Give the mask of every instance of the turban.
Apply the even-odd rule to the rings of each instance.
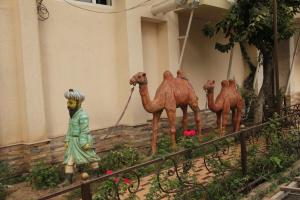
[[[68,91],[64,93],[65,98],[68,99],[77,100],[75,101],[83,102],[85,98],[86,97],[77,90],[69,89]]]

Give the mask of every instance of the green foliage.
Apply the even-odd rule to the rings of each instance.
[[[11,171],[7,162],[3,161],[0,160],[0,179],[4,179],[8,177],[11,173]]]
[[[0,200],[5,200],[7,194],[6,190],[6,186],[4,184],[0,183]]]
[[[154,158],[164,156],[172,152],[173,151],[172,149],[172,145],[170,137],[166,135],[161,136],[158,140],[157,149],[157,152],[155,156],[154,154]]]
[[[57,166],[51,166],[41,161],[34,165],[31,171],[29,177],[28,175],[28,180],[33,187],[37,189],[43,189],[52,188],[56,186],[61,182],[59,174],[59,167]]]
[[[67,195],[66,198],[68,200],[80,200],[81,198],[81,189],[78,189],[74,190]]]
[[[102,158],[99,167],[100,165],[100,171],[103,173],[107,171],[105,170],[111,170],[120,169],[125,167],[129,167],[134,165],[138,163],[139,160],[140,162],[140,156],[136,149],[135,149],[131,147],[122,145],[117,147],[113,150],[112,150],[108,153]]]
[[[134,183],[126,183],[124,178],[114,177],[116,178],[111,178],[108,180],[101,183],[97,189],[95,194],[94,194],[92,199],[95,200],[113,200],[117,199],[117,196],[118,194],[124,198],[121,199],[128,200],[137,200],[138,198],[134,193],[130,194],[128,190],[128,188],[132,186],[133,189],[135,187]]]
[[[178,200],[185,199],[199,199],[228,200],[239,199],[243,196],[238,192],[248,184],[260,177],[263,177],[270,180],[276,178],[286,181],[291,179],[287,177],[280,179],[280,174],[296,160],[298,151],[291,151],[287,144],[295,142],[295,138],[286,135],[281,128],[282,124],[278,120],[278,116],[275,115],[262,129],[260,140],[269,141],[266,150],[261,151],[261,143],[259,142],[253,145],[249,144],[247,150],[248,155],[247,159],[248,165],[248,171],[247,176],[244,176],[241,171],[237,169],[224,173],[226,168],[232,168],[232,164],[223,160],[221,163],[214,159],[208,159],[207,164],[216,175],[211,182],[206,185],[206,191],[204,191],[202,187],[196,187],[192,189],[187,189],[175,179],[163,179],[164,188],[166,187],[170,190],[175,190],[178,191],[171,196],[162,192],[157,181],[156,177],[153,177],[150,190],[146,196],[147,200],[153,200],[160,199],[166,195],[166,198]],[[185,146],[189,148],[195,145],[189,137],[181,137],[181,145]],[[232,145],[233,141],[224,141],[224,144],[221,143],[217,145],[222,149],[222,146]],[[213,149],[205,151],[205,155],[209,156],[213,151]],[[257,196],[260,200],[267,192],[262,192]],[[195,176],[190,174],[185,178],[190,180],[193,179],[189,176]],[[185,156],[185,161],[192,158]],[[276,183],[269,191],[276,186]],[[198,179],[194,179],[196,184]]]
[[[278,120],[279,116],[275,114],[274,117],[269,120],[268,125],[263,128],[261,132],[264,137],[267,141],[268,144],[266,153],[259,156],[257,156],[259,153],[259,149],[257,145],[252,145],[249,149],[248,158],[249,174],[253,177],[264,176],[268,175],[272,176],[280,172],[284,169],[290,166],[296,159],[296,152],[292,152],[290,148],[287,148],[292,138],[288,137],[283,137],[283,133],[281,129],[281,124]]]
[[[15,175],[15,173],[11,166],[5,161],[0,161],[0,182],[1,180],[2,184],[9,185],[18,183],[26,180],[26,174],[19,175]]]
[[[215,29],[215,33],[222,32],[228,40],[227,44],[216,43],[215,48],[222,52],[228,52],[233,47],[234,43],[246,42],[251,45],[255,46],[260,50],[264,52],[271,52],[273,45],[273,25],[272,0],[239,0],[238,3],[235,3],[224,18],[216,24],[214,28],[212,24],[204,26],[203,32],[207,37],[212,37],[212,30]],[[291,2],[283,1],[278,1],[278,31],[280,40],[285,40],[289,38],[294,34],[295,30],[294,20],[293,17],[299,11],[300,5],[300,0],[295,0]]]
[[[246,51],[245,52],[244,44],[248,44],[256,47],[263,56],[263,67],[265,71],[271,71],[272,63],[274,41],[273,20],[273,0],[238,0],[229,10],[225,17],[214,25],[210,24],[205,25],[202,30],[204,35],[208,37],[213,37],[212,30],[215,30],[213,34],[222,33],[225,37],[227,42],[223,43],[216,42],[215,47],[218,51],[225,53],[232,49],[235,43],[239,43],[241,48],[243,57],[250,67],[250,74],[245,81],[245,87],[248,88],[252,85],[254,78],[255,71],[253,66]],[[278,40],[286,40],[292,37],[296,29],[294,21],[294,17],[297,12],[299,12],[300,4],[300,0],[292,0],[288,1],[280,0],[278,2],[277,16],[278,22],[277,24],[278,28]],[[264,76],[262,91],[260,96],[263,97],[273,96],[272,91],[268,88],[272,86],[267,84],[272,84],[271,76]],[[264,112],[260,109],[255,110],[259,113]]]
[[[245,116],[244,116],[247,121],[252,121],[250,120],[254,118],[254,113],[255,109],[254,105],[256,105],[257,99],[258,98],[253,89],[241,88],[240,90],[241,96],[242,96],[244,100],[245,110]]]
[[[180,186],[178,179],[170,178],[171,179],[161,180],[161,182],[158,181],[157,176],[153,176],[150,183],[151,185],[149,191],[145,196],[146,200],[159,200],[164,198],[169,200],[174,199],[173,195],[166,193],[164,193],[161,189],[162,186],[167,192],[168,190],[170,191],[173,189],[179,188]],[[161,185],[161,187],[160,188],[160,183]]]

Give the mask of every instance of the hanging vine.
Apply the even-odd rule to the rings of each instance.
[[[49,18],[49,12],[47,8],[43,3],[43,0],[36,0],[37,4],[37,10],[38,18],[40,21],[44,21]]]
[[[245,80],[243,84],[244,88],[248,89],[252,89],[252,87],[255,75],[256,69],[256,67],[252,62],[250,58],[246,49],[246,48],[242,42],[238,43],[240,44],[240,48],[241,50],[242,56],[244,60],[247,64],[248,65],[250,70],[250,74],[248,76]]]

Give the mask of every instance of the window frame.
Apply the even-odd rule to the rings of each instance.
[[[96,0],[92,0],[92,2],[86,2],[78,0],[66,0],[68,1],[75,4],[80,5],[86,6],[90,6],[99,8],[112,9],[114,8],[114,0],[109,0],[111,1],[111,5],[99,4],[96,3]]]

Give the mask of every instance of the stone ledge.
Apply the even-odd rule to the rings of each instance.
[[[14,169],[15,173],[25,172],[29,171],[31,166],[35,163],[40,160],[53,164],[62,162],[64,153],[64,136],[59,136],[42,142],[29,144],[17,144],[4,147],[0,147],[0,160],[7,161]],[[91,131],[92,136],[94,137],[95,147],[98,154],[102,155],[114,148],[117,145],[126,144],[143,151],[150,149],[151,131],[152,133],[151,124],[151,120],[146,123],[132,126],[126,125],[120,125],[117,127],[112,127]],[[215,114],[206,110],[201,111],[201,119],[202,129],[206,129],[215,126],[216,120]],[[168,133],[168,120],[164,118],[160,120],[159,127],[159,136]],[[189,113],[188,118],[189,125],[194,125],[193,117],[193,113]],[[181,125],[181,116],[176,119],[178,129]],[[107,138],[103,138],[107,135]]]

